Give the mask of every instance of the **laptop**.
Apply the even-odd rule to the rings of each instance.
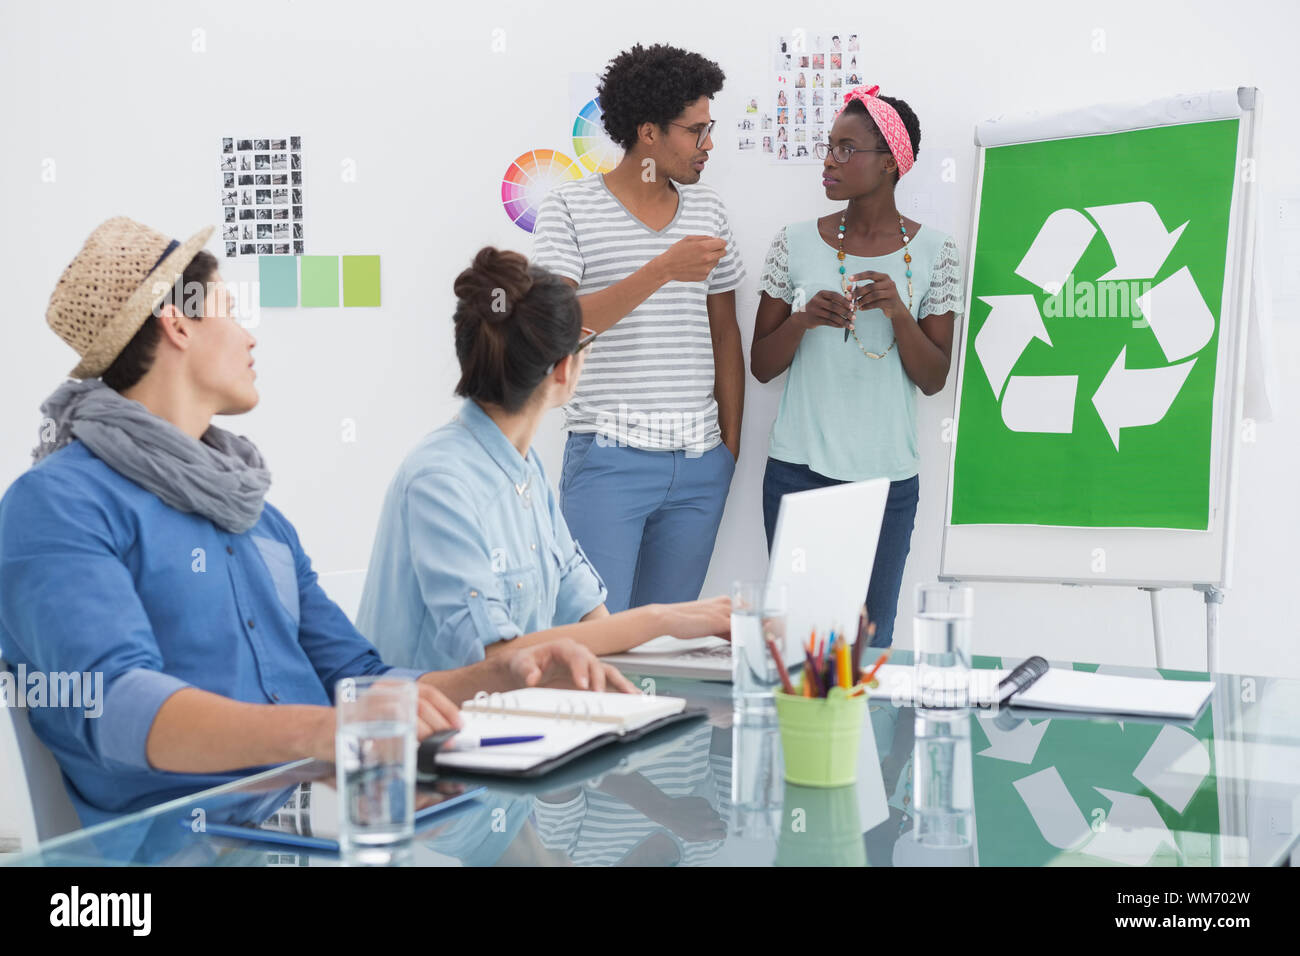
[[[890,483],[882,478],[788,494],[782,497],[767,575],[767,583],[785,585],[787,597],[787,638],[784,656],[789,668],[803,664],[803,646],[814,627],[823,636],[832,628],[854,640],[860,610],[866,597]],[[627,652],[602,658],[621,670],[643,676],[731,681],[731,644],[718,636],[684,640],[662,635]]]

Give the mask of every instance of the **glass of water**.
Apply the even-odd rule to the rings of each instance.
[[[967,586],[938,583],[917,585],[914,621],[915,674],[918,706],[950,710],[969,706],[969,686],[971,663],[971,640],[973,605],[973,589]]]
[[[733,690],[735,709],[742,713],[752,710],[774,711],[772,693],[780,684],[779,672],[766,643],[767,637],[772,639],[781,655],[786,655],[786,589],[784,585],[739,581],[734,584],[732,594],[731,635],[733,666]]]
[[[336,773],[340,801],[339,836],[341,858],[345,864],[386,865],[397,862],[409,851],[413,839],[417,744],[417,691],[413,679],[382,675],[345,678],[336,684]]]

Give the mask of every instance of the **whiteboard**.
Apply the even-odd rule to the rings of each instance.
[[[1231,586],[1234,518],[1237,488],[1238,442],[1232,440],[1242,416],[1247,316],[1254,245],[1256,192],[1252,176],[1235,175],[1233,180],[1212,419],[1209,530],[1053,527],[1048,525],[951,524],[956,441],[950,450],[946,507],[939,576],[945,580],[978,580],[1151,587]],[[965,315],[969,317],[986,149],[993,146],[1084,136],[1217,119],[1238,118],[1237,164],[1254,157],[1259,113],[1258,90],[1246,88],[1177,95],[1153,101],[1099,105],[1057,114],[994,118],[976,127],[977,176],[973,197],[966,270]],[[959,416],[965,363],[965,322],[953,347],[958,360],[958,385],[954,398],[954,432],[960,434]]]

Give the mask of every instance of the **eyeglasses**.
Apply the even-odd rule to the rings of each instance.
[[[707,125],[699,126],[686,126],[682,124],[670,121],[670,125],[677,126],[697,135],[697,139],[696,144],[697,148],[703,148],[704,144],[708,139],[716,123],[716,120],[710,120]]]
[[[582,327],[580,332],[584,333],[571,354],[576,355],[588,347],[595,339],[599,333],[586,327]],[[545,375],[549,376],[559,364],[558,360],[550,364],[546,370]]]
[[[847,164],[855,152],[878,152],[887,153],[892,151],[886,148],[873,148],[869,149],[852,147],[844,144],[832,146],[826,143],[817,143],[814,148],[819,159],[825,160],[828,154],[833,156],[836,163],[842,165]]]

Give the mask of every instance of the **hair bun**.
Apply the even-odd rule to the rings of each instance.
[[[532,287],[533,279],[529,272],[527,260],[522,254],[509,250],[500,250],[494,247],[485,247],[478,252],[471,266],[459,275],[454,284],[454,292],[458,299],[477,307],[474,310],[482,320],[494,325],[505,321]]]

